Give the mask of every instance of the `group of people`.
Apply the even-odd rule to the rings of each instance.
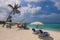
[[[20,23],[22,24],[17,24],[17,27],[21,29],[21,28],[24,29],[28,29],[27,26],[27,24],[25,23]],[[8,24],[7,23],[6,28],[12,28],[12,24]]]
[[[26,29],[27,27],[27,25],[25,24],[17,24],[18,29],[19,28],[23,28]]]

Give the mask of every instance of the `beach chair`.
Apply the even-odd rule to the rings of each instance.
[[[48,32],[44,32],[41,30],[39,30],[42,35],[43,33],[43,36],[48,36],[50,34]]]
[[[48,36],[49,36],[49,33],[47,32],[43,32],[43,37]]]
[[[44,37],[49,35],[49,33],[48,32],[44,32],[41,30],[35,30],[35,28],[32,28],[33,33],[38,33]]]
[[[38,35],[44,37],[49,36],[49,33],[47,32],[41,32],[40,30],[40,35]]]
[[[33,33],[40,33],[42,31],[40,30],[35,30],[35,28],[32,28]]]

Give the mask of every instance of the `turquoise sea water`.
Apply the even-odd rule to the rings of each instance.
[[[39,25],[38,28],[48,29],[49,30],[53,30],[60,31],[60,24],[42,24],[44,25]],[[36,27],[36,25],[30,25],[32,24],[28,25],[30,27]]]

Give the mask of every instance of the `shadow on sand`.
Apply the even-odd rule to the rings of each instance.
[[[46,37],[39,36],[39,39],[48,40],[54,40],[54,38],[50,36],[46,36]]]
[[[19,30],[29,30],[29,28],[24,28],[26,29],[22,28],[19,28]]]

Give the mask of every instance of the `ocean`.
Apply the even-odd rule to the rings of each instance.
[[[45,24],[41,25],[38,25],[38,29],[39,28],[45,29],[52,30],[60,31],[60,24]],[[36,27],[36,25],[30,24],[27,26],[32,27]]]

